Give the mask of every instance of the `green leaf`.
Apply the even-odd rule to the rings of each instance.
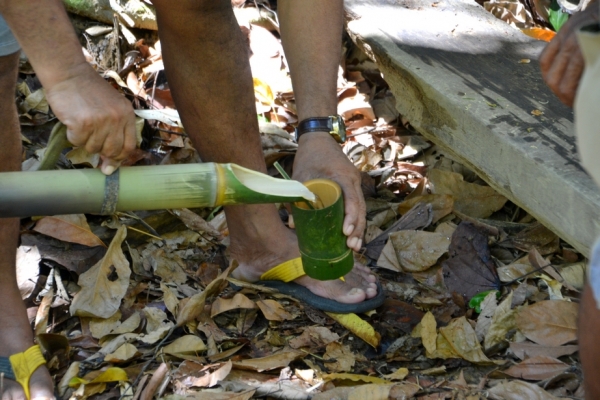
[[[481,292],[472,297],[468,304],[470,308],[474,308],[477,313],[481,313],[481,304],[487,295],[492,292],[496,292],[496,296],[499,300],[500,296],[500,292],[496,290],[491,290],[487,291]]]
[[[551,6],[549,12],[549,21],[552,26],[557,33],[562,26],[566,23],[570,16],[570,14],[564,12],[556,0],[552,0]]]

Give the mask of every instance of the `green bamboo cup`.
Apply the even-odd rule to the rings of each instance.
[[[303,266],[306,274],[314,279],[323,280],[339,279],[352,270],[354,262],[353,254],[346,244],[347,238],[343,233],[344,207],[342,191],[339,185],[333,181],[322,179],[315,179],[303,183],[306,187],[318,196],[323,207],[314,209],[304,202],[297,202],[291,205]]]

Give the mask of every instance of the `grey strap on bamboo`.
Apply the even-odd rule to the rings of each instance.
[[[118,202],[119,186],[120,169],[117,169],[113,174],[106,176],[105,181],[104,197],[100,213],[102,215],[110,215],[116,212]]]

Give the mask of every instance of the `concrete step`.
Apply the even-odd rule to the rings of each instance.
[[[378,65],[396,97],[397,109],[422,134],[478,173],[490,185],[524,209],[586,256],[599,232],[600,192],[580,164],[576,151],[572,110],[562,104],[550,91],[543,82],[537,60],[546,43],[530,38],[491,15],[472,0],[346,0],[347,30],[353,39]]]

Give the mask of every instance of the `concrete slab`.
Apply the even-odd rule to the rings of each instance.
[[[494,188],[530,213],[565,240],[586,255],[600,230],[600,192],[582,168],[577,156],[572,111],[557,100],[543,82],[537,60],[545,44],[529,38],[491,15],[472,0],[346,0],[347,29],[352,38],[378,65],[396,97],[398,111],[407,118],[418,131],[472,168]]]

